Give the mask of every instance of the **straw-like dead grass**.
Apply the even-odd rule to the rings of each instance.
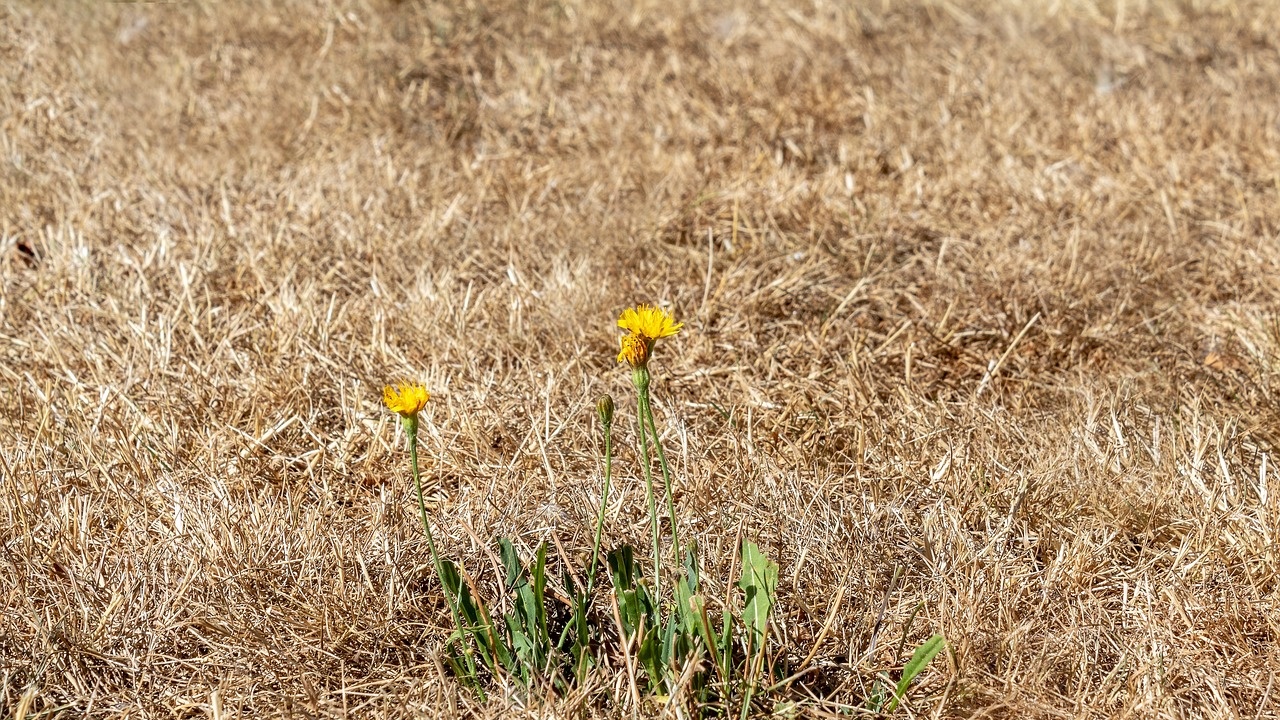
[[[676,463],[682,528],[701,542],[714,587],[723,582],[738,530],[757,537],[782,567],[779,642],[803,656],[844,591],[803,693],[822,696],[813,713],[857,703],[876,672],[898,666],[905,621],[920,606],[905,652],[935,629],[949,637],[953,654],[924,675],[910,706],[934,717],[1280,717],[1278,382],[1280,370],[1280,10],[1271,2],[728,2],[389,2],[366,0],[105,4],[6,0],[0,11],[0,709],[25,717],[513,714],[516,697],[480,709],[442,678],[431,656],[449,622],[428,563],[394,423],[377,402],[384,380],[418,377],[434,392],[423,435],[443,547],[487,584],[493,535],[557,540],[571,556],[587,549],[599,470],[591,398],[604,390],[629,399],[627,373],[614,365],[616,310],[636,301],[664,301],[689,325],[657,358],[656,408]],[[606,538],[644,547],[643,493],[626,449]],[[595,694],[584,705],[598,715],[627,714]]]

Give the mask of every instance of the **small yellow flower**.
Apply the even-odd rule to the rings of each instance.
[[[429,398],[429,393],[422,385],[414,383],[384,387],[383,402],[388,408],[406,418],[415,417],[425,406]]]
[[[629,334],[620,338],[620,351],[617,358],[618,362],[627,362],[635,368],[645,367],[656,340],[674,335],[683,327],[683,323],[677,323],[671,315],[664,310],[653,306],[644,304],[624,310],[618,321],[618,327],[628,330]]]
[[[674,335],[683,327],[683,323],[676,323],[673,317],[663,309],[641,303],[638,307],[625,309],[618,320],[618,326],[635,335],[642,336],[650,342],[659,339]]]

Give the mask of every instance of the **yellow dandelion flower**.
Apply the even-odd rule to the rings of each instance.
[[[645,304],[624,310],[618,321],[618,326],[634,334],[652,341],[674,335],[683,327],[683,323],[677,323],[672,316],[663,309]]]
[[[395,387],[385,385],[383,395],[383,402],[391,410],[406,418],[413,418],[424,408],[429,398],[429,393],[422,385],[414,383],[396,385]]]
[[[634,368],[642,368],[646,366],[654,344],[656,340],[674,335],[683,327],[683,323],[677,323],[671,315],[660,308],[644,304],[624,310],[618,321],[618,326],[630,333],[620,338],[620,351],[617,358],[618,362],[627,362]]]

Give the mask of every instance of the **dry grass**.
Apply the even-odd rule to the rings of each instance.
[[[118,4],[0,1],[0,715],[81,717],[512,715],[514,697],[475,709],[431,660],[449,619],[428,564],[395,425],[377,401],[385,379],[420,377],[435,393],[423,436],[443,547],[488,583],[486,544],[496,533],[586,551],[599,472],[590,403],[602,390],[629,399],[627,374],[613,364],[615,312],[636,300],[664,301],[689,325],[657,358],[656,408],[677,465],[681,527],[701,541],[714,583],[723,581],[739,527],[782,564],[780,642],[804,655],[841,587],[845,592],[807,690],[824,696],[815,713],[858,702],[874,673],[900,664],[899,638],[918,605],[907,648],[937,629],[954,651],[922,677],[911,711],[931,716],[1280,718],[1280,458],[1280,86],[1279,8],[1270,2],[1044,0],[867,2],[433,2],[362,0]],[[645,547],[644,496],[627,450],[606,537]],[[593,714],[627,715],[597,693],[585,703]]]

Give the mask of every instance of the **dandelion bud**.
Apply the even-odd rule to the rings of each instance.
[[[615,407],[613,399],[610,395],[606,394],[599,397],[596,402],[596,408],[601,424],[605,426],[610,426],[613,419]]]

